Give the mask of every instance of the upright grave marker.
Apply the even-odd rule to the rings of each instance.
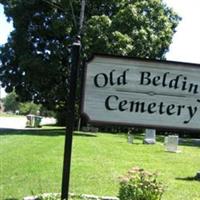
[[[200,65],[174,62],[144,60],[122,57],[103,55],[95,55],[91,61],[87,65],[85,73],[85,81],[83,102],[82,111],[88,118],[90,123],[105,124],[112,124],[148,127],[159,127],[169,129],[200,130]]]
[[[177,135],[169,135],[167,138],[166,147],[166,151],[173,152],[177,153],[178,152],[178,148],[179,138]]]
[[[146,144],[155,144],[156,142],[156,130],[154,129],[146,129],[145,132],[145,137],[143,142]]]

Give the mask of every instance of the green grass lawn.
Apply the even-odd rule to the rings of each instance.
[[[104,134],[100,133],[94,134],[81,134],[75,133],[73,140],[73,148],[71,172],[70,192],[81,194],[93,194],[103,196],[117,196],[119,184],[119,176],[124,175],[131,167],[138,166],[152,172],[159,171],[159,178],[166,186],[166,191],[162,200],[200,200],[200,182],[193,179],[194,176],[200,168],[200,146],[184,145],[180,145],[181,153],[169,153],[164,151],[162,140],[164,138],[160,138],[156,145],[142,145],[142,138],[144,137],[139,136],[134,140],[134,144],[128,144],[125,134]],[[64,134],[64,130],[17,131],[7,132],[5,130],[0,132],[0,200],[19,200],[25,196],[34,195],[47,192],[60,192],[63,158]]]

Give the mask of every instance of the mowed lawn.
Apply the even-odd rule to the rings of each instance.
[[[143,136],[137,136],[133,144],[128,144],[127,139],[125,134],[108,134],[103,133],[91,134],[75,133],[73,140],[73,148],[71,172],[70,192],[78,194],[93,194],[103,196],[118,196],[119,177],[126,173],[129,169],[135,166],[141,167],[152,172],[159,172],[159,178],[166,186],[166,191],[162,200],[200,200],[200,181],[196,181],[193,177],[200,168],[200,146],[188,144],[180,145],[181,153],[173,153],[165,152],[163,144],[163,137],[158,137],[158,141],[156,145],[146,145],[142,144]],[[64,130],[16,131],[0,131],[0,200],[20,200],[25,196],[34,195],[47,192],[60,192],[61,186],[62,168],[63,162]]]

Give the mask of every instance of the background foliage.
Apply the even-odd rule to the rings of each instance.
[[[14,91],[9,94],[3,99],[4,109],[5,107],[5,112],[17,113],[18,114],[22,115],[33,114],[37,114],[38,116],[38,110],[40,113],[40,115],[45,116],[51,116],[55,117],[55,113],[53,111],[49,110],[48,110],[43,106],[40,104],[36,104],[32,102],[24,102],[22,103],[18,101],[18,96]]]
[[[58,111],[66,107],[68,99],[68,81],[71,62],[71,53],[70,49],[76,35],[80,32],[79,28],[80,12],[80,1],[76,0],[8,0],[0,0],[4,7],[6,16],[13,21],[14,29],[9,38],[7,43],[0,48],[0,80],[7,93],[15,90],[21,101],[25,101],[30,100],[42,104],[51,109]],[[164,59],[166,53],[172,40],[173,35],[180,19],[177,15],[160,0],[109,0],[87,0],[85,11],[85,18],[81,35],[82,49],[81,54],[83,59],[90,57],[93,52],[114,54],[150,58]]]

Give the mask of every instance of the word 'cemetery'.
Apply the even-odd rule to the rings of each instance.
[[[117,94],[113,95],[114,94],[107,96],[104,103],[105,107],[108,111],[118,111],[122,112],[127,111],[133,113],[142,113],[163,115],[174,116],[180,117],[183,113],[187,113],[187,118],[182,122],[185,124],[189,123],[196,114],[199,108],[197,105],[189,105],[181,104],[181,102],[177,103],[167,103],[162,101],[158,102],[154,102],[152,101],[148,102],[139,100],[128,100],[118,96]],[[200,85],[189,81],[186,75],[180,74],[175,75],[169,73],[171,72],[166,72],[161,75],[155,75],[154,73],[147,71],[139,71],[139,79],[138,84],[145,87],[150,86],[156,89],[156,87],[160,87],[195,95],[200,93]],[[117,73],[117,69],[113,69],[108,73],[99,73],[95,75],[93,80],[95,88],[101,88],[119,86],[125,86],[129,84],[127,77],[131,69],[125,69],[121,74]],[[148,94],[152,96],[157,94],[153,91]],[[196,99],[197,102],[200,103],[200,99]],[[125,90],[120,92],[131,92]],[[174,94],[169,95],[173,96]]]

